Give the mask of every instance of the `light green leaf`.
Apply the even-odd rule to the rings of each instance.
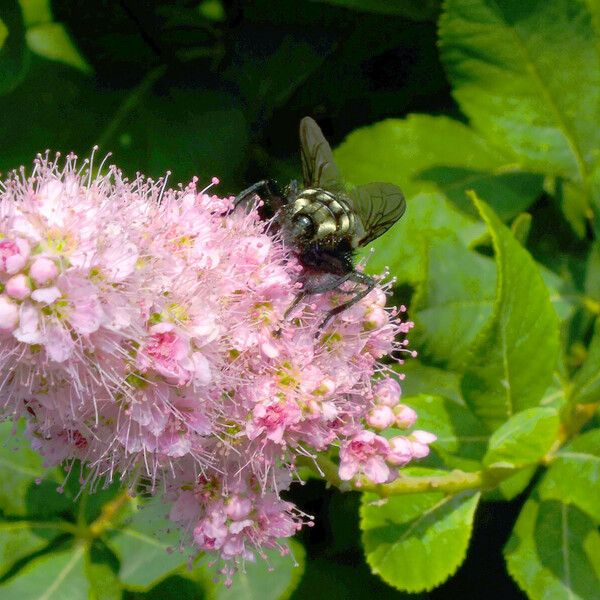
[[[517,469],[536,464],[551,448],[558,436],[559,424],[558,412],[554,408],[548,407],[534,407],[518,413],[503,424],[493,433],[489,441],[488,450],[484,458],[484,465],[489,468],[500,468]]]
[[[20,6],[16,0],[7,0],[2,3],[2,9],[0,25],[0,36],[3,40],[0,44],[0,94],[6,94],[16,87],[25,76],[29,67],[30,56],[26,46],[24,25]]]
[[[418,194],[407,201],[407,210],[403,218],[387,232],[373,243],[375,251],[371,257],[369,250],[365,248],[364,255],[369,257],[366,270],[377,275],[388,267],[399,283],[417,283],[423,280],[426,274],[426,241],[431,238],[446,235],[458,235],[463,244],[467,245],[479,237],[482,231],[480,224],[476,223],[458,211],[440,193]]]
[[[461,386],[465,400],[477,416],[492,430],[496,428],[517,412],[538,404],[551,381],[558,357],[559,343],[558,317],[551,304],[548,291],[533,260],[486,204],[474,197],[474,201],[489,229],[492,238],[497,266],[497,291],[492,318],[473,346],[472,359],[464,375]]]
[[[572,381],[572,386],[569,395],[569,401],[573,403],[581,403],[600,402],[600,317],[596,321],[594,334],[588,350],[587,356],[583,365],[576,373]]]
[[[116,558],[112,552],[100,541],[96,540],[91,546],[86,558],[86,574],[90,583],[91,588],[90,593],[90,600],[122,600],[123,594],[123,589],[116,572],[117,562]]]
[[[353,131],[335,151],[335,157],[346,179],[351,183],[360,184],[375,181],[388,181],[401,187],[408,198],[425,191],[443,192],[461,210],[472,216],[476,214],[464,192],[474,190],[488,201],[503,218],[509,218],[526,209],[542,192],[542,180],[540,176],[517,172],[513,153],[503,153],[494,148],[480,135],[463,123],[446,117],[414,114],[404,119],[390,119]]]
[[[569,177],[581,184],[586,182],[591,165],[598,160],[600,149],[600,62],[598,39],[586,0],[447,0],[440,24],[441,52],[458,102],[475,127],[495,143],[516,153],[523,166],[543,173],[549,171]]]
[[[567,504],[573,504],[590,515],[600,524],[600,429],[595,429],[579,436],[558,451],[551,465],[539,487],[541,499],[555,499]]]
[[[540,502],[535,493],[524,506],[504,551],[509,573],[531,600],[596,600],[600,595],[600,536],[596,526],[591,519],[575,507],[553,501]]]
[[[419,429],[434,432],[438,439],[431,445],[449,467],[474,470],[478,468],[479,463],[485,453],[489,437],[476,417],[465,407],[444,397],[422,394],[417,396],[408,397],[404,396],[402,402],[415,410],[419,416],[416,425]]]
[[[29,48],[37,54],[47,59],[57,61],[73,67],[85,73],[91,73],[92,69],[77,48],[62,24],[58,23],[44,23],[29,27],[26,33],[26,38]]]
[[[239,571],[233,576],[233,584],[229,587],[224,586],[222,579],[215,583],[212,578],[214,569],[203,567],[191,573],[193,578],[200,578],[208,600],[235,600],[243,598],[245,600],[285,600],[290,597],[300,581],[304,572],[305,552],[301,544],[291,539],[289,545],[292,556],[288,555],[282,556],[278,550],[266,550],[267,560],[258,559],[254,562],[246,562],[244,568],[245,572]]]
[[[532,220],[531,214],[527,213],[520,213],[513,221],[511,224],[511,231],[516,240],[523,246],[526,247],[527,239],[531,228]]]
[[[418,3],[413,0],[311,0],[317,2],[325,3],[359,11],[385,14],[393,16],[401,16],[416,20],[426,20],[435,16],[439,5],[439,0],[420,0]]]
[[[405,364],[393,368],[406,377],[401,381],[402,393],[406,396],[416,396],[420,394],[428,394],[441,396],[461,405],[465,405],[461,395],[459,375],[451,371],[426,365],[416,359],[413,358],[406,360]]]
[[[523,492],[533,477],[537,470],[536,465],[519,470],[509,477],[501,481],[496,489],[488,493],[484,496],[484,500],[511,500]]]
[[[85,545],[77,545],[68,550],[46,554],[31,561],[13,577],[0,587],[0,597],[4,600],[23,600],[27,599],[44,600],[87,600],[90,589],[89,583],[85,574]]]
[[[0,423],[0,508],[5,515],[16,516],[24,516],[28,514],[28,497],[36,479],[42,477],[45,473],[40,455],[32,451],[29,446],[29,441],[24,438],[22,434],[23,428],[21,423],[13,435],[14,425],[11,421]],[[56,483],[52,484],[47,483],[55,493]]]
[[[384,501],[372,494],[364,494],[360,511],[362,535],[367,561],[372,571],[393,587],[410,592],[415,592],[432,589],[452,575],[464,560],[472,529],[472,523],[480,494],[465,493],[450,497],[436,492],[392,497]]]
[[[426,254],[427,275],[413,301],[412,310],[415,316],[415,334],[420,353],[434,363],[443,363],[451,370],[460,370],[468,357],[468,349],[491,315],[495,295],[496,269],[491,259],[469,250],[452,235],[431,238]]]
[[[0,575],[4,574],[9,571],[16,562],[28,556],[45,548],[52,539],[65,532],[60,523],[39,523],[24,521],[0,521]]]
[[[28,27],[42,23],[47,23],[52,21],[53,19],[51,7],[51,0],[18,0],[22,10],[24,23]]]
[[[136,511],[128,524],[119,529],[109,529],[107,543],[115,552],[120,562],[119,578],[125,586],[145,591],[187,562],[187,556],[178,550],[180,534],[166,517],[170,508],[161,502],[159,498],[153,498]]]

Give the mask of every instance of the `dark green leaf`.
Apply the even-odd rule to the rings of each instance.
[[[311,0],[313,1],[331,4],[359,11],[380,13],[395,16],[402,16],[417,20],[429,19],[435,15],[439,6],[439,0],[422,0],[416,3],[412,0]]]
[[[531,600],[592,600],[597,599],[600,593],[600,534],[591,519],[575,507],[553,501],[540,501],[535,494],[524,505],[505,550],[505,555],[509,572]]]
[[[566,504],[573,504],[590,515],[596,522],[600,523],[600,429],[595,429],[579,436],[557,452],[551,466],[540,485],[540,497],[545,500],[550,499],[559,500]]]
[[[472,359],[462,380],[462,389],[466,402],[490,429],[495,429],[514,414],[528,407],[536,406],[550,383],[558,358],[559,336],[557,316],[550,302],[549,293],[531,256],[520,245],[487,205],[475,197],[475,203],[490,231],[495,251],[498,277],[496,297],[492,317],[473,347]]]
[[[546,407],[534,407],[518,413],[500,426],[490,437],[488,450],[484,458],[484,465],[489,468],[500,468],[517,469],[536,464],[551,448],[557,439],[559,427],[558,413],[554,408]]]
[[[392,497],[383,501],[373,494],[364,494],[361,509],[361,525],[367,561],[373,572],[397,589],[413,592],[428,590],[440,584],[453,574],[464,559],[471,534],[473,518],[480,494],[463,493],[456,496],[448,496],[435,492]]]
[[[30,56],[26,45],[24,25],[20,5],[16,0],[3,0],[0,15],[0,94],[6,94],[16,87],[24,78],[28,69]]]

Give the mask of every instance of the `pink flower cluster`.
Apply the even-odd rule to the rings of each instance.
[[[404,336],[413,325],[402,321],[398,312],[385,308],[386,295],[381,287],[331,321],[322,333],[318,328],[327,312],[345,296],[341,291],[310,297],[286,320],[284,314],[298,293],[301,265],[254,211],[231,210],[231,198],[222,199],[197,190],[196,181],[175,191],[141,176],[130,182],[114,167],[96,169],[70,155],[61,166],[40,155],[30,177],[22,170],[0,185],[0,409],[5,418],[25,418],[31,443],[51,465],[79,460],[86,466],[84,483],[120,478],[158,490],[174,503],[170,517],[183,527],[197,549],[213,551],[224,560],[250,559],[293,533],[310,519],[279,496],[297,476],[298,456],[306,461],[333,446],[340,448],[340,478],[381,482],[393,480],[399,466],[426,454],[433,435],[418,431],[388,439],[374,433],[388,427],[411,428],[417,415],[399,403],[400,390],[381,358],[405,350]]]

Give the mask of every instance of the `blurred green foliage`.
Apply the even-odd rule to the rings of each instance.
[[[115,485],[92,494],[80,494],[76,476],[68,477],[63,494],[55,493],[66,473],[43,470],[39,458],[2,424],[0,458],[0,598],[59,599],[328,598],[427,598],[479,598],[494,591],[501,598],[594,599],[600,597],[600,245],[600,4],[594,0],[445,0],[338,0],[220,1],[0,0],[0,171],[6,173],[48,148],[87,155],[96,143],[130,176],[139,170],[156,179],[170,169],[173,182],[220,177],[222,193],[233,193],[267,174],[285,181],[298,175],[297,123],[307,113],[320,121],[348,183],[358,184],[376,180],[398,183],[407,194],[408,210],[402,221],[376,242],[367,268],[375,274],[388,267],[395,280],[394,299],[407,305],[416,325],[412,341],[420,356],[403,366],[405,402],[418,410],[418,426],[439,436],[430,458],[407,472],[411,481],[442,481],[442,487],[380,500],[374,494],[339,494],[315,480],[290,492],[302,508],[317,517],[317,525],[290,545],[296,560],[270,555],[271,574],[262,562],[249,566],[229,590],[213,583],[211,571],[203,563],[191,570],[164,518],[167,508],[153,501],[144,511]]]

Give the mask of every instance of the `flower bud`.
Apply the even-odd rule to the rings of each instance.
[[[16,327],[19,320],[19,313],[18,306],[10,299],[5,295],[0,295],[0,332],[12,332]]]
[[[40,257],[35,260],[31,266],[29,273],[36,285],[43,286],[55,279],[58,274],[58,269],[55,263],[50,258]]]
[[[401,466],[406,464],[411,461],[414,455],[413,452],[413,444],[406,438],[402,436],[397,436],[389,440],[390,450],[386,458],[387,462],[395,466]]]
[[[394,407],[395,421],[397,426],[402,429],[407,429],[413,426],[417,418],[417,413],[411,408],[405,405],[400,404]]]
[[[401,396],[401,390],[400,386],[396,380],[391,378],[386,378],[377,384],[374,390],[375,402],[377,404],[384,405],[392,407],[398,404]]]
[[[370,427],[380,430],[386,429],[394,423],[395,419],[394,413],[390,407],[385,405],[381,406],[377,406],[370,411],[366,416],[366,420]]]
[[[379,329],[385,325],[388,321],[388,316],[386,312],[381,307],[375,306],[368,313],[365,319],[364,326],[367,331]]]
[[[22,300],[28,297],[31,292],[31,286],[28,277],[22,273],[13,276],[5,283],[5,290],[8,295],[15,299]]]
[[[429,432],[418,430],[413,432],[410,436],[412,451],[414,458],[425,458],[430,453],[429,445],[437,439],[435,435]]]
[[[26,240],[18,238],[16,239],[4,239],[0,241],[0,272],[4,272],[8,274],[14,274],[21,270],[25,265],[30,253],[30,247]]]

